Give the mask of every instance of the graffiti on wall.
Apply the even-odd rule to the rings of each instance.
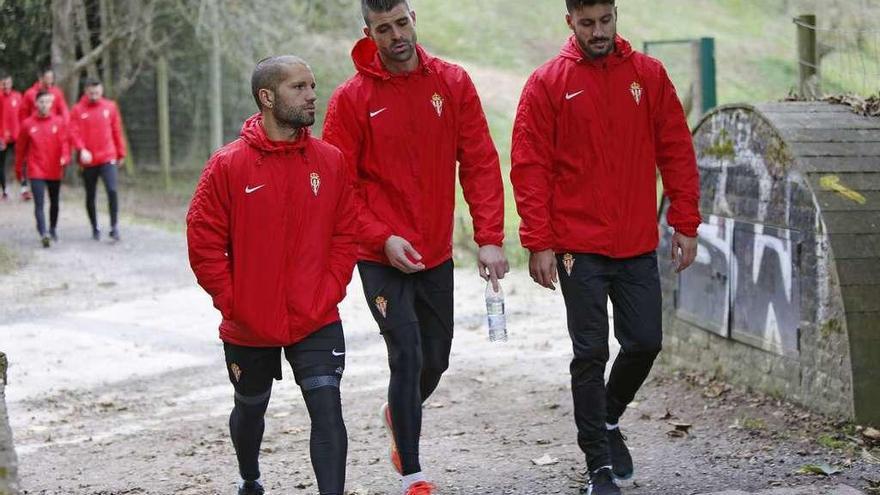
[[[676,310],[679,317],[709,331],[782,355],[796,355],[799,351],[800,313],[799,232],[792,230],[739,221],[712,215],[700,228],[697,258],[692,266],[680,275]]]

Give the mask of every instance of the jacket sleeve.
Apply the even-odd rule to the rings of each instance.
[[[462,70],[460,84],[461,93],[460,120],[458,139],[457,159],[459,163],[459,175],[465,199],[468,204],[474,227],[474,239],[478,246],[492,245],[502,246],[504,238],[504,191],[498,154],[490,134],[488,124],[479,97],[472,81],[466,72]]]
[[[653,110],[654,131],[657,165],[660,171],[664,188],[664,194],[670,198],[670,206],[667,216],[668,224],[681,234],[691,237],[696,237],[701,218],[699,210],[700,185],[695,153],[691,136],[683,109],[674,87],[666,71],[661,67],[659,76],[661,85],[659,103]]]
[[[26,127],[22,127],[22,132],[20,132],[16,145],[15,156],[15,173],[16,179],[21,183],[24,179],[24,166],[26,158],[29,152],[29,148],[31,143],[30,133],[25,131]],[[27,124],[26,120],[22,125]]]
[[[84,130],[82,126],[82,119],[76,118],[70,119],[68,127],[70,135],[70,146],[77,150],[81,150],[85,147],[83,135]],[[73,110],[73,115],[78,115],[81,113],[78,107],[74,105]]]
[[[125,142],[123,137],[121,115],[118,105],[114,102],[112,103],[113,109],[111,124],[112,137],[117,153],[116,160],[121,161],[126,157],[127,153]]]
[[[325,288],[323,300],[316,301],[316,309],[315,316],[320,319],[326,312],[339,304],[345,296],[346,290],[351,281],[358,254],[358,208],[353,185],[341,155],[339,179],[341,183],[340,192],[334,212],[335,218],[328,261],[328,270],[326,282],[330,286]]]
[[[352,104],[338,89],[329,100],[322,136],[323,140],[337,147],[343,154],[355,196],[356,210],[358,214],[359,241],[372,250],[382,250],[387,240],[392,234],[391,228],[376,215],[366,203],[363,189],[359,179],[358,168],[362,151],[364,135],[362,130],[358,126],[357,117]]]
[[[541,81],[533,74],[526,83],[519,104],[514,124],[511,154],[511,177],[517,209],[521,219],[520,238],[523,246],[533,252],[542,251],[553,247],[553,236],[550,217],[550,199],[552,195],[552,162],[555,127],[551,102]]]
[[[31,90],[27,90],[23,95],[19,112],[19,122],[23,125],[25,120],[30,116],[34,109],[34,94],[32,94]]]
[[[65,166],[69,164],[71,159],[71,140],[70,125],[66,122],[62,122],[61,127],[62,131],[60,135],[61,145],[61,165]]]
[[[227,169],[222,156],[215,154],[209,161],[204,170],[195,191],[187,216],[187,240],[190,265],[199,283],[213,299],[213,304],[221,313],[225,319],[232,319],[233,287],[232,279],[230,219],[231,215],[230,192],[227,179]]]

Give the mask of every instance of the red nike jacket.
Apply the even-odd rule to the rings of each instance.
[[[88,149],[92,155],[92,161],[88,164],[79,163],[84,168],[99,166],[114,161],[120,161],[127,155],[122,135],[121,119],[117,106],[113,101],[103,98],[93,103],[87,96],[83,96],[77,104],[72,108],[70,124],[73,143],[77,149]]]
[[[9,92],[0,92],[0,138],[5,144],[16,143],[19,134],[21,121],[20,118],[20,111],[22,103],[22,95],[18,92],[13,90]]]
[[[53,105],[51,111],[52,114],[57,115],[67,122],[69,118],[69,109],[64,94],[58,86],[54,85],[47,88],[43,87],[41,83],[37,81],[29,88],[24,92],[20,113],[20,119],[23,120],[37,113],[36,102],[35,104],[37,93],[42,89],[46,89],[54,95]]]
[[[27,166],[26,175],[27,179],[60,180],[63,175],[63,166],[69,163],[70,157],[69,135],[66,124],[61,117],[51,114],[45,117],[35,115],[23,121],[20,132],[15,153],[16,158],[15,165],[16,178],[20,181],[24,178],[24,165]]]
[[[217,151],[207,163],[193,197],[187,217],[187,237],[190,263],[199,283],[212,296],[214,305],[221,313],[220,337],[224,342],[251,347],[287,346],[302,340],[320,328],[339,320],[337,308],[351,279],[357,253],[356,228],[356,210],[354,196],[342,154],[334,147],[311,137],[306,128],[295,142],[275,142],[268,139],[262,126],[262,116],[258,114],[247,120],[242,129],[240,138]]]
[[[525,85],[517,112],[513,133],[511,178],[521,222],[520,235],[523,246],[534,252],[550,249],[560,252],[593,253],[615,258],[627,258],[655,250],[659,241],[656,207],[656,169],[660,170],[665,193],[672,200],[667,222],[686,236],[696,236],[701,219],[699,211],[699,180],[693,144],[682,107],[665,69],[659,61],[634,51],[626,40],[617,36],[615,53],[595,62],[583,55],[573,35],[559,55],[536,70]]]
[[[388,264],[383,245],[391,234],[406,238],[423,257],[422,261],[429,269],[451,258],[454,215],[456,162],[465,197],[474,222],[475,240],[478,245],[503,245],[504,202],[499,160],[475,87],[466,72],[460,67],[431,56],[418,46],[419,68],[411,73],[396,76],[384,68],[374,42],[365,37],[353,48],[352,57],[358,73],[339,87],[330,99],[322,137],[342,150],[353,173],[361,203],[359,259]]]

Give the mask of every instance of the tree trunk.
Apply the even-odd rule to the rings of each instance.
[[[116,98],[113,76],[112,50],[108,47],[102,55],[101,59],[102,77],[102,81],[107,95],[112,98]],[[108,33],[111,28],[113,15],[112,8],[113,1],[107,0],[99,0],[101,39],[102,44],[108,44]]]
[[[170,172],[171,154],[171,140],[170,119],[169,96],[169,83],[168,62],[165,56],[161,55],[157,62],[156,68],[157,74],[158,124],[159,135],[160,161],[162,171],[166,190],[170,190],[171,186],[171,176]]]
[[[52,65],[56,73],[57,84],[65,94],[69,104],[76,95],[78,87],[78,79],[72,70],[76,62],[76,40],[73,29],[74,6],[72,0],[52,0],[51,6],[52,12],[52,28],[51,59]]]
[[[220,4],[219,0],[209,0],[209,16],[211,40],[209,67],[210,90],[209,95],[210,123],[210,148],[212,153],[223,145],[222,88],[222,77],[220,31],[220,18],[219,14]]]

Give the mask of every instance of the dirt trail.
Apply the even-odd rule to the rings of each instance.
[[[187,269],[183,234],[125,222],[121,244],[90,241],[79,195],[65,193],[59,244],[47,250],[38,247],[29,204],[0,203],[0,242],[17,254],[19,269],[0,277],[0,348],[10,357],[9,409],[21,466],[21,482],[27,494],[232,494],[237,469],[225,425],[232,400],[216,335],[217,315]],[[583,458],[576,445],[568,380],[570,351],[561,296],[536,287],[524,272],[514,272],[505,285],[511,341],[493,345],[486,340],[481,282],[470,267],[456,271],[456,332],[451,369],[426,407],[422,464],[441,488],[439,494],[575,494],[581,482]],[[726,388],[716,396],[705,391],[721,385],[701,377],[656,373],[623,422],[637,462],[637,476],[625,491],[627,495],[712,493],[730,489],[753,491],[795,485],[799,495],[819,494],[844,484],[864,490],[864,477],[877,478],[878,467],[854,456],[842,475],[827,479],[793,474],[802,464],[822,462],[841,463],[849,456],[817,446],[814,436],[817,419],[793,407]],[[387,441],[377,414],[387,383],[385,348],[373,324],[356,278],[342,307],[349,352],[342,396],[349,436],[348,486],[351,494],[397,494],[398,482],[386,461]],[[316,494],[308,458],[308,417],[288,368],[283,381],[276,384],[270,406],[263,458],[264,477],[272,494]],[[685,438],[670,438],[668,413],[693,425]],[[540,467],[531,461],[546,455],[556,462]]]

